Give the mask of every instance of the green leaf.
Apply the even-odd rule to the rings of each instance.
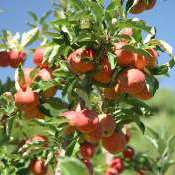
[[[54,157],[54,156],[53,152],[50,152],[47,156],[47,158],[45,164],[49,164]]]
[[[163,154],[166,148],[166,145],[164,139],[163,140],[160,136],[160,133],[157,132],[153,129],[149,127],[147,127],[146,139],[147,138],[149,140],[159,153],[161,155]]]
[[[5,116],[3,115],[8,116],[12,116],[16,111],[16,107],[14,99],[12,97],[4,95],[1,95],[0,98],[0,116]]]
[[[70,5],[70,1],[68,0],[60,0],[60,5],[65,12],[67,12],[68,8],[69,10]]]
[[[157,28],[153,27],[152,26],[151,33],[148,33],[148,34],[144,40],[144,43],[147,43],[151,41],[151,39],[153,39],[156,35],[156,29]]]
[[[56,82],[55,84],[54,80],[44,81],[40,78],[42,77],[38,77],[34,80],[36,80],[32,85],[32,89],[36,92],[44,92],[55,86]]]
[[[103,20],[104,15],[104,11],[102,7],[100,6],[95,2],[88,2],[89,6],[91,9],[91,11],[95,18],[95,20],[99,22]]]
[[[147,31],[145,32],[151,33],[152,29],[152,27],[147,25],[144,21],[140,20],[134,21],[130,19],[126,19],[128,20],[121,20],[117,23],[117,27],[120,29],[127,28],[132,28]]]
[[[37,28],[35,28],[31,30],[26,33],[27,32],[23,33],[21,41],[21,46],[24,47],[25,47],[31,44],[35,41],[36,41],[37,37],[39,33],[39,29]]]
[[[7,119],[6,128],[6,134],[9,138],[10,137],[13,125],[14,118],[9,118],[11,119]]]
[[[57,19],[51,22],[51,24],[52,24],[55,25],[53,24],[58,25],[69,25],[70,23],[67,18],[63,19]]]
[[[79,0],[70,0],[70,2],[74,8],[79,9],[77,10],[81,10],[85,8],[84,3],[83,1]]]
[[[19,85],[22,85],[26,83],[25,80],[24,72],[21,66],[20,65],[17,71],[19,72],[17,72],[18,76],[17,74],[18,80],[17,80],[19,83]]]
[[[154,75],[164,75],[168,73],[169,71],[169,66],[167,65],[163,65],[159,66],[151,70],[151,73]]]
[[[108,52],[108,58],[112,69],[114,69],[116,66],[117,62],[116,55],[115,55],[110,52]]]
[[[52,11],[49,11],[47,12],[43,15],[39,21],[40,24],[43,24],[47,18],[51,15]]]
[[[38,17],[37,16],[34,12],[30,11],[27,13],[32,17],[35,22],[37,22],[38,21]]]
[[[41,106],[41,109],[47,113],[51,116],[58,116],[59,114],[60,113],[61,113],[67,110],[68,107],[66,103],[64,103],[61,99],[54,97],[53,98],[46,100],[45,101]]]
[[[117,8],[121,6],[121,0],[112,0],[110,4],[108,5],[106,9],[107,11],[111,11],[112,9],[112,11],[117,9]]]
[[[44,52],[44,58],[47,60],[49,60],[49,58],[52,52],[53,48],[54,47],[49,46],[51,47],[47,47]]]
[[[154,95],[158,89],[159,87],[159,83],[157,79],[152,75],[148,75],[150,76],[147,76],[146,81],[148,90],[153,94],[151,95]]]
[[[156,139],[151,137],[147,135],[146,136],[146,137],[149,141],[154,147],[157,151],[159,148],[158,144]]]
[[[164,64],[153,69],[152,68],[152,73],[155,75],[168,75],[169,71],[173,68],[174,68],[175,64],[175,56],[172,56],[172,60],[171,58],[168,63]]]
[[[72,156],[72,155],[75,151],[77,149],[75,149],[77,145],[78,144],[77,139],[73,138],[72,142],[70,143],[66,149],[66,151],[65,155],[68,156]]]
[[[148,43],[155,46],[159,46],[160,47],[165,51],[171,56],[173,56],[173,47],[165,41],[156,39],[153,39]]]
[[[131,8],[136,5],[139,1],[140,0],[128,0],[126,4],[126,10],[127,12],[130,11]]]
[[[41,126],[45,127],[49,127],[51,129],[55,130],[55,127],[62,126],[62,125],[67,123],[69,121],[65,118],[61,117],[57,116],[58,117],[55,117],[51,119],[48,120],[38,119],[33,120],[32,122],[34,122]]]
[[[150,57],[150,53],[147,51],[141,48],[137,48],[131,45],[128,45],[121,47],[129,51],[133,51],[134,52],[145,56],[149,58]]]
[[[169,148],[170,153],[174,151],[175,151],[175,135],[174,134],[168,139],[168,143],[167,144]]]
[[[139,100],[135,98],[127,98],[127,100],[125,100],[125,103],[129,104],[127,105],[132,105],[134,109],[136,109],[139,114],[140,115],[145,116],[147,117],[152,115],[153,111],[151,107],[147,104],[142,101]]]
[[[153,129],[149,127],[147,127],[148,134],[153,138],[156,139],[157,138],[158,139],[159,138],[159,134]]]
[[[75,91],[80,98],[82,98],[85,103],[85,106],[90,109],[91,108],[91,104],[90,103],[88,94],[84,91],[80,89],[76,88]]]
[[[66,100],[66,98],[71,96],[72,94],[73,89],[76,83],[77,83],[77,79],[76,78],[72,78],[66,85],[63,90],[62,93],[63,96]]]
[[[62,175],[89,175],[88,171],[84,164],[79,160],[78,159],[65,157],[66,158],[62,158],[60,161],[60,167]]]
[[[105,0],[96,0],[97,3],[103,7],[105,2]]]
[[[60,47],[59,45],[55,45],[57,46],[53,46],[52,49],[51,53],[50,53],[48,61],[49,63],[53,63],[54,61],[55,56],[57,55]],[[45,61],[45,60],[44,59],[44,61]]]
[[[5,143],[8,139],[8,138],[5,131],[3,126],[1,124],[0,126],[0,146],[4,144],[4,141]]]
[[[34,69],[30,72],[30,75],[29,75],[31,79],[34,79],[41,69],[39,67]]]
[[[162,40],[152,39],[154,40],[152,40],[148,43],[152,45],[159,46],[161,48],[171,56],[171,59],[167,63],[162,65],[161,68],[163,69],[163,73],[162,74],[168,73],[175,65],[175,56],[173,54],[173,47],[166,42]]]
[[[136,123],[144,135],[145,131],[145,127],[144,123],[138,120],[137,119]]]

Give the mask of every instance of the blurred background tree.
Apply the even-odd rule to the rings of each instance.
[[[152,106],[154,113],[154,114],[151,118],[147,119],[144,120],[144,122],[148,128],[154,128],[154,129],[158,134],[159,132],[160,137],[166,140],[166,141],[175,134],[175,92],[171,89],[166,89],[168,88],[164,89],[160,89],[156,95],[154,99],[149,101],[148,104]],[[137,131],[136,127],[134,126],[133,125],[132,131],[132,135],[131,144],[137,151],[144,152],[153,157],[157,157],[157,152],[156,150],[147,137],[147,133],[146,136]],[[175,166],[171,166],[166,175],[174,175],[175,170]],[[172,154],[172,159],[174,159],[175,161],[175,154]],[[123,174],[131,175],[131,172],[127,172]]]

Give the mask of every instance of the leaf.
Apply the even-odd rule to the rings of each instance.
[[[72,155],[75,150],[76,145],[78,144],[77,139],[73,138],[72,142],[70,143],[66,149],[66,151],[65,155],[68,156],[72,156]]]
[[[175,164],[175,161],[173,160],[167,160],[169,161],[165,160],[163,166],[162,165],[162,170],[163,174],[167,174],[166,173],[171,166]]]
[[[70,1],[68,0],[60,0],[60,5],[62,10],[63,9],[66,13],[68,10],[70,5]]]
[[[62,19],[65,18],[65,13],[64,9],[58,9],[60,10],[56,11],[56,16],[58,19]]]
[[[91,108],[91,104],[90,103],[88,94],[84,91],[80,89],[76,88],[75,91],[80,98],[82,98],[85,103],[85,106],[90,109]]]
[[[115,10],[119,7],[121,6],[121,0],[112,0],[110,4],[108,5],[106,9],[107,11],[111,11]]]
[[[57,116],[58,117],[55,117],[51,119],[47,120],[49,121],[41,119],[36,119],[32,121],[34,122],[41,126],[45,127],[49,127],[51,129],[55,130],[55,125],[56,127],[61,126],[66,123],[68,122],[66,118],[61,117]]]
[[[173,69],[175,65],[175,56],[172,56],[172,60],[171,58],[168,63],[164,64],[153,69],[152,68],[152,73],[155,75],[168,75],[169,71],[171,71],[171,69]]]
[[[104,6],[105,0],[96,0],[96,1],[99,5]]]
[[[136,123],[144,135],[145,131],[145,127],[144,123],[139,120],[137,120]]]
[[[143,116],[149,117],[150,116],[153,114],[153,111],[151,107],[147,104],[142,101],[139,100],[135,98],[127,98],[129,99],[125,100],[126,103],[133,106],[133,108],[137,111],[138,115]]]
[[[30,76],[31,79],[34,79],[35,76],[36,78],[36,76],[39,72],[41,69],[38,67],[37,67],[31,71],[29,76]]]
[[[60,167],[62,175],[89,175],[88,171],[84,164],[79,160],[78,159],[65,157],[66,158],[62,158],[60,161]]]
[[[27,13],[32,17],[35,22],[38,22],[38,18],[36,14],[34,12],[30,11]]]
[[[145,137],[148,139],[155,148],[157,150],[159,147],[156,139],[153,138],[147,135]]]
[[[164,75],[168,73],[169,71],[169,66],[167,65],[163,65],[159,66],[151,70],[152,74],[155,75]]]
[[[69,72],[63,70],[59,70],[61,71],[54,72],[55,77],[55,81],[61,82],[60,81],[60,80],[65,79],[67,78],[65,77],[71,76],[73,75]]]
[[[44,58],[43,62],[48,62],[53,64],[55,61],[55,59],[54,58],[58,55],[60,47],[60,45],[56,44],[58,45],[55,45],[51,47],[51,46],[46,48],[46,51],[44,53]]]
[[[47,156],[47,158],[45,162],[45,165],[49,164],[54,157],[53,151],[52,153],[51,151]]]
[[[7,43],[6,43],[8,48],[14,50],[12,49],[17,49],[17,46],[19,46],[20,35],[21,34],[17,33],[13,35],[10,31],[3,31],[3,35],[5,40]]]
[[[125,102],[128,104],[136,106],[140,108],[145,108],[150,111],[151,111],[151,107],[147,104],[142,101],[139,100],[134,98],[127,98],[127,100]]]
[[[156,34],[156,30],[155,27],[152,27],[151,32],[152,33],[148,33],[148,34],[144,40],[144,43],[146,43],[150,42],[152,38],[154,38]]]
[[[83,3],[82,1],[78,0],[70,0],[70,2],[72,6],[73,7],[78,10],[80,10],[84,8]]]
[[[65,18],[61,19],[57,19],[52,21],[51,24],[52,24],[55,25],[53,24],[58,25],[69,25],[70,23],[67,18],[63,19]]]
[[[149,127],[147,127],[147,131],[148,131],[146,134],[146,138],[150,141],[159,153],[161,155],[163,154],[166,148],[166,145],[164,139],[161,138],[159,134],[160,133],[158,133],[153,129]]]
[[[0,146],[5,144],[3,143],[5,142],[9,139],[8,138],[4,129],[2,125],[0,125]]]
[[[110,52],[108,52],[108,57],[111,67],[111,69],[114,69],[116,67],[117,61],[116,56]]]
[[[51,88],[55,86],[56,82],[55,84],[54,80],[45,81],[40,78],[42,77],[38,77],[34,80],[37,80],[31,85],[33,86],[31,86],[34,91],[37,92],[45,92]]]
[[[159,83],[157,79],[152,75],[150,75],[146,77],[146,81],[148,90],[152,93],[153,96],[155,94],[159,87]]]
[[[88,2],[89,6],[91,9],[91,11],[95,18],[95,20],[99,22],[103,20],[104,15],[104,11],[102,7],[100,6],[95,2]]]
[[[19,82],[19,86],[23,85],[27,82],[25,82],[25,77],[24,72],[21,66],[17,69],[17,75],[15,75],[19,78],[17,78],[17,82]]]
[[[152,137],[152,138],[157,139],[160,137],[158,133],[153,129],[149,127],[147,127],[148,134]]]
[[[6,128],[6,134],[9,138],[10,137],[13,125],[14,118],[9,118],[11,119],[7,119]]]
[[[65,99],[70,96],[71,96],[73,89],[77,81],[77,79],[73,78],[66,84],[66,85],[63,90],[62,93],[62,94]]]
[[[47,18],[51,15],[52,11],[49,11],[47,12],[43,15],[39,21],[40,24],[43,24]]]
[[[57,45],[52,47],[52,51],[50,53],[49,57],[48,62],[51,63],[53,62],[55,57],[58,53],[60,47],[61,46]],[[43,61],[45,61],[44,59]]]
[[[150,57],[150,53],[147,51],[141,48],[137,48],[131,45],[128,45],[121,47],[129,51],[132,51],[145,56],[149,58]]]
[[[155,46],[159,46],[160,47],[164,50],[171,56],[173,56],[173,47],[170,45],[165,41],[156,39],[153,39],[148,43]]]
[[[133,28],[146,31],[146,32],[151,33],[152,27],[147,25],[144,21],[140,20],[136,20],[134,21],[130,19],[126,19],[128,20],[120,20],[117,24],[116,26],[120,29],[127,28]]]
[[[35,28],[31,30],[26,33],[27,32],[23,33],[21,41],[21,46],[24,47],[25,47],[31,44],[35,41],[36,41],[37,37],[39,33],[39,29],[37,28]]]
[[[171,58],[168,63],[162,65],[161,68],[163,69],[163,73],[162,74],[165,74],[169,72],[175,65],[175,56],[173,54],[173,47],[166,42],[162,40],[159,40],[156,39],[152,40],[148,43],[152,45],[159,46],[161,48],[171,56]],[[161,74],[161,72],[159,73]]]
[[[168,139],[168,143],[167,144],[170,150],[170,152],[171,152],[175,151],[175,135],[174,134]]]
[[[51,116],[58,116],[59,114],[60,113],[66,111],[68,107],[67,104],[66,104],[60,99],[55,97],[47,100],[45,100],[45,101],[41,106],[42,110],[49,114]]]
[[[29,22],[27,22],[27,24],[30,28],[34,28],[38,26],[35,24],[33,24]]]
[[[47,47],[44,52],[44,56],[45,60],[49,60],[49,58],[52,52],[53,48],[50,46],[51,47]]]
[[[0,116],[5,116],[3,115],[8,116],[12,116],[16,111],[16,107],[15,102],[13,98],[4,94],[5,95],[1,95],[0,98]]]
[[[139,1],[140,0],[128,0],[126,4],[126,10],[127,12],[130,11],[131,8],[136,5]]]

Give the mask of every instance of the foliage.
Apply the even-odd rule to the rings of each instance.
[[[85,175],[92,174],[93,164],[95,174],[105,174],[110,163],[104,160],[110,155],[104,149],[115,155],[111,158],[121,157],[125,164],[125,169],[133,171],[163,175],[175,161],[173,159],[175,136],[173,135],[169,138],[164,137],[157,131],[145,125],[144,120],[149,120],[155,110],[161,111],[162,105],[160,102],[158,107],[154,105],[154,101],[149,103],[153,106],[153,110],[145,101],[144,97],[140,97],[140,93],[144,94],[148,93],[146,98],[152,98],[156,93],[159,88],[159,83],[158,78],[161,76],[167,76],[175,64],[175,60],[172,47],[166,42],[156,38],[156,29],[142,20],[129,18],[129,14],[139,0],[129,1],[112,0],[106,7],[104,0],[71,0],[69,1],[62,1],[54,7],[53,13],[50,11],[40,18],[34,12],[28,12],[34,21],[27,23],[33,28],[22,34],[17,33],[14,35],[8,31],[2,31],[2,41],[0,45],[0,49],[2,55],[0,59],[4,59],[4,53],[10,63],[4,64],[3,61],[2,67],[10,66],[16,68],[15,83],[8,79],[6,83],[0,83],[0,135],[0,172],[2,175],[11,174],[30,174],[31,170],[35,175],[33,161],[40,160],[44,162],[44,167],[48,167],[48,173],[53,174],[58,170],[64,175],[76,174],[77,175],[81,174]],[[132,160],[127,160],[122,153],[127,147],[127,141],[129,140],[128,127],[133,125],[134,123],[138,133],[141,131],[152,144],[157,153],[151,156],[145,153],[137,152]],[[105,132],[100,134],[100,140],[96,143],[89,143],[94,148],[88,148],[87,154],[89,154],[89,149],[97,149],[92,161],[85,159],[81,153],[82,144],[90,141],[86,138],[99,127],[101,127],[100,114],[106,114],[115,124],[113,131],[112,126],[103,126],[100,131],[106,127],[110,135],[106,137]],[[146,65],[142,67],[138,67],[138,65],[121,65],[115,49],[116,44],[122,42],[127,43],[118,50],[123,50],[127,53],[134,53],[135,59],[145,59]],[[162,65],[156,63],[150,66],[147,65],[150,59],[155,57],[150,53],[151,48],[159,54],[166,52],[169,57],[169,62]],[[19,58],[22,53],[28,49],[34,52],[34,62],[37,66],[28,71],[23,65],[25,58]],[[138,76],[131,78],[131,86],[129,80],[124,75],[129,76],[129,70],[137,70],[140,74],[141,80],[137,80]],[[104,94],[105,89],[110,89],[114,90],[114,99],[107,99]],[[119,143],[105,146],[104,141],[114,136]],[[39,50],[30,48],[35,41],[40,41]],[[132,30],[133,34],[122,34],[123,31],[128,28]],[[170,113],[174,113],[167,104],[164,109]],[[47,20],[51,13],[55,17],[51,22]],[[109,150],[110,146],[114,148],[119,145],[118,151]],[[110,78],[104,81],[104,77],[109,73]],[[18,56],[14,59],[13,50]],[[144,1],[145,5],[150,3],[150,1]],[[72,133],[66,133],[73,128]],[[126,87],[122,88],[122,81]],[[88,120],[86,127],[84,123]],[[100,164],[103,158],[104,163]],[[59,95],[54,95],[59,91]]]

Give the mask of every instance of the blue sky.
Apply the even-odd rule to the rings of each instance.
[[[23,32],[28,30],[29,29],[27,25],[26,26],[26,22],[30,19],[27,13],[28,11],[32,11],[36,13],[40,16],[49,9],[51,8],[51,4],[49,0],[0,0],[0,9],[2,9],[6,12],[0,14],[0,30],[5,29],[11,30],[13,32]],[[147,23],[156,27],[157,29],[157,38],[162,39],[168,42],[175,48],[175,7],[175,0],[158,0],[157,6],[153,10],[145,12],[143,14],[135,16],[147,21]],[[174,89],[175,82],[175,67],[174,70],[170,72],[171,77],[167,78],[162,78],[161,81],[161,86],[170,87]],[[7,69],[0,68],[0,79],[4,81],[7,76],[13,77],[14,75],[14,70],[10,68],[5,68]],[[161,62],[166,62],[168,58],[166,56],[164,57],[160,57]]]

